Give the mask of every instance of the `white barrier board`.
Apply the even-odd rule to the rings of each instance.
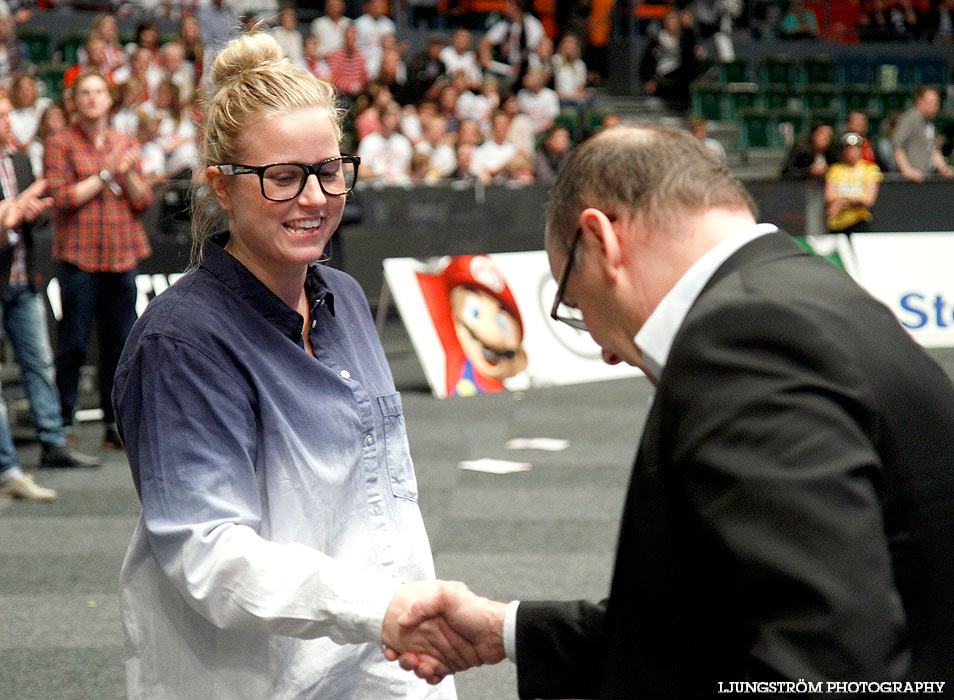
[[[892,233],[853,234],[851,238],[857,265],[857,278],[860,284],[892,310],[902,324],[919,343],[927,347],[954,347],[954,232]]]
[[[550,320],[549,314],[556,289],[544,251],[481,255],[422,261],[410,258],[391,258],[384,261],[385,278],[433,392],[438,397],[576,383],[639,376],[642,372],[627,365],[609,366],[602,361],[600,348],[588,334]],[[498,340],[481,345],[481,333],[464,315],[471,314],[479,322],[481,300],[488,302],[493,311],[503,311],[497,320],[504,328],[512,320],[521,328],[518,342],[501,348]],[[474,347],[499,360],[499,352],[516,353],[515,357],[504,357],[498,366],[511,365],[511,370],[521,366],[520,358],[525,358],[525,368],[500,380],[485,380],[478,376],[481,359],[474,356]],[[477,290],[473,299],[460,301],[456,292],[454,304],[448,299],[454,289],[460,287]],[[467,357],[464,346],[468,346],[472,360]],[[496,335],[496,328],[490,328],[490,335]]]

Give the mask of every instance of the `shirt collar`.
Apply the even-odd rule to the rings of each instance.
[[[229,231],[218,231],[207,237],[203,245],[201,267],[221,281],[239,296],[244,299],[287,337],[300,342],[303,322],[302,315],[290,307],[269,289],[237,259],[226,251],[224,247],[229,239]],[[305,280],[305,291],[311,305],[313,318],[322,306],[327,306],[329,313],[334,316],[334,296],[323,279],[319,263],[310,263]]]
[[[674,338],[693,303],[714,273],[732,254],[751,241],[764,235],[778,231],[777,227],[771,224],[759,224],[735,234],[717,244],[688,269],[657,306],[634,338],[634,342],[640,350],[648,373],[655,379],[659,378],[667,360]]]

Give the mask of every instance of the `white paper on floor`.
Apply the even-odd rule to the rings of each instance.
[[[512,450],[525,449],[532,449],[555,452],[565,450],[570,444],[569,440],[541,437],[536,438],[517,438],[509,440],[505,445],[506,449]]]
[[[496,474],[503,474],[526,471],[532,469],[532,464],[527,462],[518,462],[487,458],[481,458],[483,459],[462,461],[458,465],[460,469]]]

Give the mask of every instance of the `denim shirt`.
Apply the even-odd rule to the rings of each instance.
[[[401,404],[360,286],[344,273],[314,264],[308,270],[306,285],[313,321],[308,331],[314,357],[303,351],[302,316],[279,299],[222,247],[229,234],[222,232],[205,243],[203,263],[153,300],[130,334],[117,371],[112,400],[143,509],[121,573],[121,610],[127,642],[127,683],[130,700],[147,699],[455,698],[453,682],[432,688],[384,659],[380,646],[381,622],[399,582],[434,578],[432,557],[417,504],[417,487],[408,450]]]

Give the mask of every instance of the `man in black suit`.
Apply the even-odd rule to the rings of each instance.
[[[11,101],[0,91],[0,202],[6,202],[7,219],[0,231],[0,314],[5,332],[14,350],[27,396],[30,402],[31,415],[41,446],[40,466],[47,467],[97,466],[100,460],[84,455],[68,446],[62,423],[58,395],[54,381],[52,355],[46,321],[46,304],[34,287],[33,244],[33,227],[53,201],[41,198],[45,191],[45,181],[35,181],[29,159],[25,154],[9,151]],[[0,464],[12,464],[16,460],[7,422],[3,419],[0,423]]]
[[[809,690],[858,692],[863,686],[827,686],[828,682],[897,682],[877,689],[917,692],[915,682],[954,683],[954,387],[942,371],[901,327],[890,311],[827,262],[806,254],[774,226],[757,225],[749,196],[721,163],[688,134],[667,128],[621,127],[597,135],[575,151],[552,190],[547,216],[546,245],[552,270],[560,285],[552,316],[589,331],[610,363],[624,361],[642,368],[656,386],[626,498],[610,597],[604,601],[498,603],[474,596],[461,584],[451,584],[397,620],[404,626],[433,624],[438,614],[474,643],[482,662],[515,659],[521,698],[701,698],[741,688],[797,692],[794,685],[740,686],[732,683],[809,682]],[[406,652],[400,664],[434,681],[455,665]]]

